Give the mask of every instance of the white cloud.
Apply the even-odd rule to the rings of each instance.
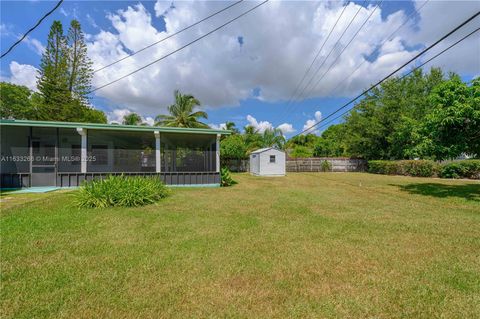
[[[257,119],[250,115],[246,115],[248,116],[246,118],[249,123],[249,125],[255,128],[259,133],[263,133],[266,130],[271,130],[274,128],[273,124],[267,121],[262,121],[258,122]],[[294,129],[292,124],[288,123],[283,123],[276,127],[278,129],[284,134],[295,132],[295,129]]]
[[[249,123],[249,125],[253,127],[261,133],[268,129],[269,130],[273,129],[273,125],[270,122],[266,121],[262,121],[258,122],[253,116],[249,115],[248,114],[246,118]]]
[[[30,38],[28,37],[24,39],[24,41],[28,46],[33,51],[40,56],[42,55],[45,50],[45,46],[38,40],[34,38]]]
[[[302,134],[318,134],[319,132],[316,127],[311,127],[322,120],[322,114],[320,111],[316,111],[314,115],[314,119],[308,119],[304,125],[302,131],[306,131]]]
[[[293,125],[288,123],[285,123],[281,124],[277,127],[283,134],[287,134],[292,133],[296,131],[293,127]]]
[[[93,27],[97,29],[99,29],[99,27],[96,22],[94,18],[89,14],[87,14],[86,17],[88,23]]]
[[[165,1],[157,0],[154,6],[155,16],[158,17],[162,16],[167,14],[170,9],[172,9],[173,5],[173,1]]]
[[[114,109],[113,111],[105,113],[107,114],[107,119],[109,123],[113,123],[122,124],[124,116],[134,113],[130,110],[128,109]],[[140,115],[142,123],[146,123],[151,126],[153,126],[155,122],[154,118],[150,117],[144,117]]]
[[[209,126],[213,129],[221,130],[226,129],[226,123],[221,123],[217,125],[215,124],[209,124]]]
[[[9,66],[10,72],[11,73],[10,77],[2,77],[2,80],[15,84],[19,85],[23,85],[34,91],[37,91],[37,84],[36,86],[37,78],[37,72],[38,72],[36,68],[30,65],[26,64],[20,64],[16,61],[12,61]]]
[[[268,102],[287,100],[332,27],[346,2],[338,1],[301,2],[283,1],[271,1],[228,26],[173,55],[127,78],[96,92],[98,96],[105,98],[120,108],[127,108],[143,114],[161,114],[172,102],[174,89],[195,95],[202,103],[204,109],[238,105],[243,99],[254,98]],[[394,30],[403,23],[410,12],[397,11],[386,16],[382,9],[378,9],[319,85],[306,91],[305,98],[332,96],[351,96],[385,76],[417,53],[419,49],[431,43],[480,8],[480,1],[429,1],[414,22],[408,22],[396,35],[395,39],[386,42],[379,50],[380,54],[373,59],[369,58],[381,42]],[[225,2],[214,1],[176,2],[172,9],[168,0],[155,3],[155,12],[149,12],[141,3],[106,15],[112,26],[88,37],[88,51],[96,69],[161,39],[185,27],[226,6]],[[245,1],[237,6],[179,35],[95,74],[93,82],[94,87],[102,85],[139,68],[167,54],[252,7],[253,2]],[[447,70],[480,74],[480,41],[477,35],[452,50],[433,64],[441,66]],[[350,1],[343,16],[317,60],[322,62],[360,5]],[[345,46],[375,7],[371,5],[366,8],[362,7],[357,17],[342,39],[335,53]],[[156,30],[154,18],[162,14],[167,31]],[[475,24],[473,23],[444,44],[442,48],[464,35]],[[336,54],[332,54],[318,74],[316,80],[336,58]],[[363,61],[362,67],[346,81],[342,81]],[[243,39],[243,47],[237,42],[240,35]],[[258,89],[260,96],[253,96],[254,89]],[[432,50],[433,54],[440,51],[441,47]],[[258,25],[269,25],[259,30]],[[339,89],[331,92],[338,85]]]

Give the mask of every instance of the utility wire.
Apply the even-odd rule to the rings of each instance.
[[[23,41],[27,36],[28,34],[34,30],[41,24],[43,20],[53,13],[63,2],[65,0],[60,0],[55,6],[55,7],[48,12],[39,20],[38,20],[36,24],[31,28],[18,40],[12,45],[11,45],[9,49],[0,56],[0,58],[2,58],[7,55],[7,54],[13,50],[13,48]]]
[[[303,88],[298,96],[299,97],[301,97],[305,91],[307,87],[311,84],[313,80],[327,60],[339,43],[345,34],[346,32],[354,21],[361,10],[367,2],[369,0],[365,0],[362,4],[358,9],[340,36],[335,43],[331,48],[329,52],[322,62],[316,69],[305,86]],[[285,111],[282,116],[283,117],[292,110],[293,106],[289,106],[289,104],[287,104]],[[295,99],[294,95],[291,99],[292,103]]]
[[[395,81],[399,81],[403,79],[418,69],[422,67],[436,58],[450,49],[466,39],[475,33],[479,31],[480,31],[480,27],[470,33],[460,39],[435,55],[411,70]],[[337,119],[345,115],[353,109],[352,107],[344,112],[332,119],[327,122],[322,124],[318,129],[322,128],[331,123]]]
[[[353,41],[366,24],[370,19],[373,14],[379,7],[382,4],[383,0],[381,0],[372,11],[370,14],[357,31],[347,44],[347,45],[344,46],[342,50],[336,58],[330,65],[329,67],[318,80],[314,85],[309,93],[313,93],[321,81],[332,68],[339,59],[340,57],[345,51]]]
[[[200,40],[217,31],[231,23],[246,15],[261,6],[268,2],[270,0],[266,0],[239,15],[216,28],[190,42],[167,54],[135,70],[112,81],[98,87],[88,92],[88,94],[96,91],[106,87],[117,82],[142,70],[170,56],[199,41]]]
[[[215,12],[204,18],[180,30],[157,41],[126,56],[99,68],[99,69],[94,70],[93,73],[95,73],[105,69],[129,58],[139,53],[160,43],[181,33],[207,20],[239,4],[245,0],[240,0],[220,10]]]
[[[418,9],[414,9],[408,16],[400,26],[396,29],[379,45],[377,47],[372,53],[373,54],[380,50],[385,43],[390,40],[392,36],[402,28],[414,15],[419,13],[422,9],[430,0],[426,0]],[[355,70],[342,80],[338,82],[338,84],[331,90],[330,90],[329,94],[333,92],[343,83],[343,84],[355,74],[367,60],[363,59],[362,63],[361,63],[357,66]]]
[[[328,118],[329,118],[360,98],[361,97],[372,90],[379,85],[392,76],[419,57],[424,54],[437,45],[442,41],[454,33],[474,19],[480,15],[480,10],[472,16],[466,20],[446,34],[432,44],[410,59],[405,63],[382,79],[372,86],[358,95],[354,98],[340,107],[332,113],[328,115],[328,116],[312,125],[301,132],[291,137],[294,137],[300,135],[310,130],[315,127]]]
[[[320,70],[339,43],[351,25],[355,20],[361,10],[367,2],[369,0],[365,0],[362,4],[358,9],[353,17],[350,21],[349,23],[335,43],[323,61],[317,68],[312,76],[309,80],[306,85],[300,93],[299,97],[302,96],[305,91],[305,90],[311,83]]]
[[[315,63],[326,43],[329,39],[330,37],[337,25],[344,13],[348,5],[344,5],[342,10],[336,21],[326,38],[321,46],[317,52],[314,58],[309,67],[308,67],[301,80],[298,84],[294,91],[292,95],[289,99],[286,105],[288,106],[293,100],[301,86]]]

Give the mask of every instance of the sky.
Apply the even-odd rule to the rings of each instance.
[[[204,121],[214,127],[222,127],[226,121],[232,121],[240,128],[250,124],[262,131],[269,128],[280,128],[287,137],[298,133],[330,114],[344,103],[397,68],[480,9],[480,1],[413,1],[270,1],[232,23],[178,52],[128,77],[91,94],[91,104],[107,114],[109,121],[118,122],[129,112],[139,113],[151,125],[156,114],[166,114],[166,109],[173,101],[174,90],[192,94],[199,99],[209,118]],[[61,20],[65,33],[72,19],[78,19],[86,36],[89,57],[97,69],[143,48],[233,3],[222,1],[66,1],[9,54],[0,60],[0,79],[36,90],[36,76],[50,27],[54,20]],[[96,88],[150,63],[203,35],[258,4],[254,1],[244,1],[194,27],[119,63],[94,73],[92,85]],[[1,1],[0,46],[2,53],[45,13],[55,6],[55,1]],[[480,75],[480,31],[430,63],[425,68],[441,67],[447,72],[457,72],[466,81]],[[418,60],[417,65],[480,26],[478,17]],[[305,74],[318,52],[318,56],[309,73]],[[320,134],[324,127],[320,131],[311,129],[312,133]],[[406,66],[406,72],[416,65]]]

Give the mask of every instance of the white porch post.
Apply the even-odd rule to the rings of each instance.
[[[161,172],[161,162],[160,143],[160,132],[158,131],[154,131],[155,139],[155,145],[156,167],[156,172],[159,173]]]
[[[217,173],[220,172],[220,138],[221,134],[217,134],[216,139],[216,171]]]
[[[77,132],[81,135],[81,155],[80,153],[81,159],[81,173],[86,173],[87,171],[87,130],[83,128],[77,128]]]

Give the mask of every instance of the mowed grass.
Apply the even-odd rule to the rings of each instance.
[[[480,183],[475,182],[373,175],[357,173],[293,173],[283,178],[260,178],[242,174],[233,176],[240,183],[231,188],[175,189],[172,195],[158,204],[140,208],[78,209],[72,206],[73,192],[40,194],[36,196],[6,194],[11,199],[2,202],[1,230],[1,302],[2,318],[333,318],[478,318],[480,313]]]

